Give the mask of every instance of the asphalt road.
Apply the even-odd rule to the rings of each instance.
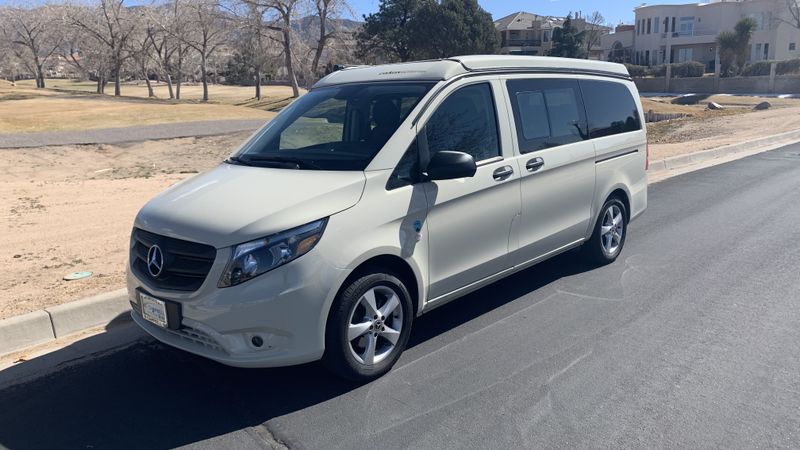
[[[293,448],[337,449],[384,448],[721,448],[800,447],[800,149],[800,144],[678,177],[651,186],[649,211],[632,225],[622,257],[613,265],[597,269],[583,264],[576,252],[565,254],[428,314],[416,322],[410,346],[393,372],[376,382],[359,386],[332,379],[317,364],[276,370],[235,370],[152,343],[144,343],[0,393],[0,445],[12,448],[161,448],[187,445],[197,448],[268,448],[274,438]]]

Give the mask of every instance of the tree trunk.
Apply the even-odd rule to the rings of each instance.
[[[183,51],[179,46],[178,55],[178,60],[176,70],[177,68],[176,87],[176,94],[175,99],[180,101],[181,97],[181,91],[182,73]]]
[[[299,88],[297,79],[293,67],[291,47],[291,30],[288,23],[287,23],[283,30],[284,44],[285,63],[287,71],[287,75],[291,84],[293,94],[293,98],[299,97]]]
[[[208,102],[208,85],[207,66],[207,62],[205,52],[203,52],[201,56],[201,71],[203,90],[203,97],[202,102]]]
[[[262,75],[260,70],[257,70],[255,76],[255,96],[257,100],[261,100],[261,81]]]
[[[173,90],[173,86],[171,74],[167,71],[166,74],[166,80],[170,99],[174,99],[175,95]]]
[[[327,40],[326,31],[327,5],[323,10],[319,12],[320,34],[311,68],[312,76],[312,80],[309,80],[309,83],[313,83],[318,76],[318,66]]]
[[[169,95],[170,100],[175,98],[175,94],[174,92],[172,78],[170,74],[168,73],[166,77],[167,79],[167,83]]]
[[[149,78],[148,72],[144,65],[141,69],[148,89],[148,97],[151,98],[155,97],[155,96],[151,82]]]
[[[115,87],[115,91],[114,95],[117,96],[121,96],[121,63],[118,58],[117,61],[115,68],[114,81]]]

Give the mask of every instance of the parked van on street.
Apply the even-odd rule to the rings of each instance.
[[[336,374],[354,380],[370,380],[388,372],[403,352],[416,317],[493,282],[575,247],[601,266],[617,259],[625,246],[629,224],[647,208],[647,139],[638,91],[624,66],[605,62],[540,57],[492,55],[459,57],[432,61],[348,68],[329,74],[257,132],[218,167],[172,186],[145,205],[137,216],[132,233],[127,281],[134,321],[159,341],[225,364],[242,367],[276,367],[321,360]]]

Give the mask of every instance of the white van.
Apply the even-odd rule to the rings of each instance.
[[[415,317],[488,284],[580,245],[586,256],[601,264],[613,262],[624,248],[628,223],[644,212],[647,205],[647,141],[639,95],[624,66],[605,62],[522,56],[470,56],[423,62],[348,68],[328,75],[263,127],[218,167],[175,185],[151,200],[138,214],[132,234],[127,282],[135,322],[162,342],[226,364],[243,367],[273,367],[323,360],[337,375],[364,381],[387,373],[405,348]]]

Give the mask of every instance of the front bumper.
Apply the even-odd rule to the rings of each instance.
[[[147,332],[163,343],[228,365],[240,367],[273,367],[300,364],[320,359],[324,352],[324,338],[328,312],[336,292],[335,288],[344,276],[344,271],[333,267],[315,250],[287,264],[237,286],[222,289],[216,286],[229,256],[229,250],[220,250],[212,268],[201,288],[194,292],[162,291],[140,279],[129,269],[126,277],[134,321]],[[179,303],[182,311],[180,327],[175,330],[162,328],[147,321],[140,315],[137,294],[139,290],[163,300]],[[253,344],[253,339],[257,335],[263,343],[259,348]]]

